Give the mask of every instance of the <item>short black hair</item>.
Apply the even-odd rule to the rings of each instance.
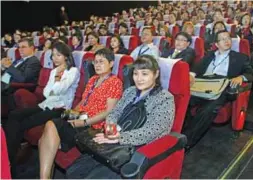
[[[180,33],[176,34],[175,39],[180,35],[185,37],[187,40],[188,43],[189,41],[191,45],[192,41],[192,38],[188,33],[184,32],[178,32]]]
[[[121,26],[127,29],[128,31],[128,27],[126,23],[122,22],[119,24],[119,28]]]
[[[213,33],[217,24],[222,24],[225,28],[226,32],[227,30],[225,23],[222,21],[218,21],[214,23],[212,31]]]
[[[19,42],[19,43],[23,42],[27,42],[29,47],[35,46],[34,45],[34,43],[33,38],[29,37],[26,37],[22,38]]]
[[[105,57],[109,62],[114,61],[115,56],[114,55],[113,51],[109,50],[111,49],[105,48],[101,48],[103,49],[100,49],[95,52],[95,56],[98,55]]]
[[[223,31],[218,31],[215,35],[215,39],[214,39],[216,44],[217,42],[218,44],[219,38],[218,40],[219,34],[224,33],[228,33],[231,38],[231,34],[226,30],[221,30]]]

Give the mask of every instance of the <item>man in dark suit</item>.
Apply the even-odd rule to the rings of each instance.
[[[38,79],[39,74],[41,67],[40,62],[36,56],[34,56],[34,49],[33,40],[28,38],[23,38],[19,43],[19,49],[21,57],[21,59],[13,62],[10,59],[6,58],[2,60],[2,65],[5,69],[4,73],[8,73],[10,76],[10,82],[27,83],[32,83],[36,84]]]
[[[224,76],[231,80],[229,86],[234,87],[240,86],[244,82],[253,81],[253,70],[250,64],[249,57],[245,55],[231,50],[232,40],[229,32],[225,31],[219,31],[215,37],[215,43],[218,48],[218,51],[213,51],[208,54],[201,60],[200,64],[195,67],[193,71],[196,77],[200,77],[210,75],[215,75]],[[228,102],[227,95],[225,90],[218,99],[214,100],[206,100],[196,97],[191,97],[183,130],[183,133],[187,135],[188,141],[188,148],[196,144],[196,143],[203,135],[208,129],[213,121],[215,119],[220,108]],[[194,117],[191,116],[191,111],[192,107],[196,107],[197,104],[199,106]],[[192,72],[190,76],[191,84],[196,80]]]
[[[175,38],[175,48],[169,49],[171,50],[164,49],[162,53],[162,57],[174,59],[178,59],[180,58],[184,61],[188,63],[191,70],[191,68],[194,62],[195,56],[196,58],[195,51],[190,47],[189,47],[192,41],[192,40],[191,36],[184,32],[181,32],[177,34]]]
[[[9,86],[9,84],[14,82],[19,83],[34,83],[34,88],[37,83],[37,82],[41,67],[40,62],[36,56],[34,56],[34,49],[33,40],[29,38],[24,38],[20,40],[19,45],[19,49],[21,57],[21,59],[13,62],[8,58],[6,58],[2,59],[1,64],[2,64],[3,74],[1,80],[2,90],[2,100],[1,104],[8,104],[9,108],[10,109],[16,108],[15,107],[15,106],[12,94],[18,89],[14,88],[11,87],[13,86]]]

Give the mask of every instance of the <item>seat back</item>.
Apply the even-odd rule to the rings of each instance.
[[[39,47],[40,45],[40,41],[39,43],[40,36],[34,36],[33,39],[34,45],[35,47]]]
[[[190,46],[190,47],[194,49],[195,51],[196,56],[194,64],[195,63],[197,63],[203,58],[205,50],[204,47],[204,43],[203,39],[197,36],[192,36],[192,42]]]
[[[162,86],[166,89],[168,88],[168,89],[174,96],[175,103],[176,109],[174,123],[171,131],[180,133],[181,131],[189,101],[190,97],[190,92],[189,71],[189,66],[187,63],[180,60],[179,61],[169,60],[165,58],[159,58],[160,74]]]
[[[167,37],[161,36],[153,36],[153,44],[159,48],[160,52],[162,51],[163,46],[162,45],[164,40],[165,42],[166,38]]]
[[[40,60],[42,56],[43,52],[44,51],[36,51],[34,55]]]
[[[173,38],[175,38],[177,33],[181,32],[180,31],[180,30],[179,26],[175,25],[169,25],[168,29],[169,27],[169,31]]]
[[[134,27],[130,27],[129,32],[130,34],[135,36],[139,36],[139,29]]]
[[[99,36],[99,40],[100,44],[101,44],[108,48],[110,47],[111,36]]]
[[[136,22],[136,28],[138,28],[138,29],[143,26],[144,26],[145,22],[144,20],[140,20]]]
[[[232,38],[232,45],[231,49],[237,52],[243,53],[244,54],[248,56],[250,56],[250,48],[249,41],[245,39],[236,38]]]
[[[129,65],[127,64],[132,64],[134,60],[133,59],[131,56],[119,54],[115,54],[114,64],[113,67],[112,72],[115,76],[116,74],[123,82],[123,70],[124,66]]]
[[[7,57],[9,57],[12,61],[13,63],[16,59],[17,60],[21,59],[20,53],[18,48],[13,47],[13,48],[8,49],[7,52]]]
[[[123,42],[125,48],[128,49],[129,53],[131,53],[138,45],[138,38],[136,36],[130,35],[132,36],[121,36],[121,38]]]
[[[200,36],[198,37],[204,38],[205,32],[206,30],[205,25],[197,24],[198,25],[194,25],[194,35],[196,36]]]
[[[39,77],[38,82],[38,84],[36,88],[35,93],[38,98],[39,101],[42,101],[44,99],[43,94],[44,87],[45,87],[49,79],[51,70],[54,68],[53,61],[52,63],[51,57],[52,51],[50,50],[48,50],[43,53],[42,53],[40,61],[41,63],[42,68],[41,68]]]
[[[236,29],[236,25],[234,24],[226,24],[226,28],[229,33],[230,31],[231,36],[234,37],[235,35]]]

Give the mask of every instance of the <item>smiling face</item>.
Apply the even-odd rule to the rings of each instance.
[[[187,38],[182,35],[178,35],[175,40],[175,47],[176,49],[181,51],[182,50],[186,49],[190,44],[191,43],[187,41]]]
[[[135,83],[136,88],[139,90],[144,91],[149,89],[155,86],[156,82],[157,77],[158,79],[159,72],[154,73],[154,72],[149,69],[134,69],[133,75],[133,79]]]
[[[144,44],[148,44],[152,43],[153,38],[152,34],[151,29],[145,29],[142,31],[141,38],[141,42]]]
[[[91,46],[97,45],[98,43],[98,39],[92,35],[89,35],[88,38],[88,44]]]

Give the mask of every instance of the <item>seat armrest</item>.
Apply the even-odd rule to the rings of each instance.
[[[185,135],[174,132],[173,132],[168,135],[161,138],[151,143],[141,147],[134,153],[130,161],[124,165],[121,169],[121,174],[123,178],[138,178],[138,179],[143,177],[144,176],[146,171],[155,164],[165,159],[173,153],[184,148],[187,142],[187,139]]]
[[[245,83],[242,83],[241,87],[240,85],[238,92],[239,90],[239,93],[245,92],[246,91],[250,91],[252,86],[252,85],[251,81],[250,83],[243,82]]]
[[[14,94],[14,98],[16,103],[17,108],[21,108],[34,107],[38,104],[38,99],[35,95],[35,94],[32,93],[25,89],[21,89],[17,90]]]
[[[10,87],[14,88],[15,89],[22,89],[20,88],[26,89],[30,91],[33,91],[35,89],[36,85],[37,84],[29,83],[20,83],[12,82],[11,84],[10,82]]]

